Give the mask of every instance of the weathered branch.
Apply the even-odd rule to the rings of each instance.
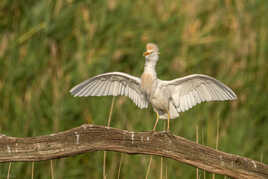
[[[193,142],[181,137],[172,135],[171,133],[163,132],[130,132],[123,130],[93,125],[86,125],[85,125],[62,132],[45,136],[35,137],[20,138],[5,136],[4,135],[0,136],[0,162],[19,161],[36,161],[53,159],[65,157],[83,153],[101,150],[122,152],[132,154],[147,154],[163,156],[203,169],[210,172],[226,175],[236,178],[268,178],[268,166],[260,162],[243,157],[222,152]]]

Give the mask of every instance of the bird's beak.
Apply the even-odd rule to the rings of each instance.
[[[151,54],[153,52],[149,51],[147,51],[143,53],[143,56],[146,56]]]

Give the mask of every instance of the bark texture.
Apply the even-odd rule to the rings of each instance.
[[[163,132],[131,132],[124,130],[113,128],[109,128],[102,126],[84,124],[82,126],[65,131],[45,136],[20,138],[1,135],[0,138],[0,162],[35,161],[47,160],[71,156],[83,153],[103,150],[104,151],[114,151],[132,154],[142,154],[164,156],[199,168],[211,172],[237,178],[268,178],[268,166],[260,162],[236,155],[226,153],[203,145],[197,144],[182,137],[172,135],[171,133]]]

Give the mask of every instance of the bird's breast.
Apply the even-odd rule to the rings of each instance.
[[[142,91],[143,91],[147,94],[145,95],[151,96],[151,93],[152,95],[154,89],[153,88],[155,84],[153,83],[155,83],[155,79],[153,75],[149,73],[143,73],[141,77],[141,87]]]

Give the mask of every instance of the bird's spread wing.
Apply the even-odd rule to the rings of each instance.
[[[214,101],[233,100],[237,98],[235,93],[228,87],[221,82],[209,76],[205,75],[197,74],[193,74],[195,75],[191,75],[170,81],[163,81],[163,85],[167,88],[170,93],[170,96],[172,100],[172,104],[176,107],[177,112],[181,112],[185,111],[194,106],[204,101]]]
[[[71,94],[74,96],[109,96],[107,95],[117,96],[121,95],[122,96],[127,96],[140,108],[147,108],[148,106],[148,102],[145,97],[141,90],[140,86],[141,80],[138,78],[124,73],[118,72],[111,72],[95,76],[77,85],[70,90]]]

